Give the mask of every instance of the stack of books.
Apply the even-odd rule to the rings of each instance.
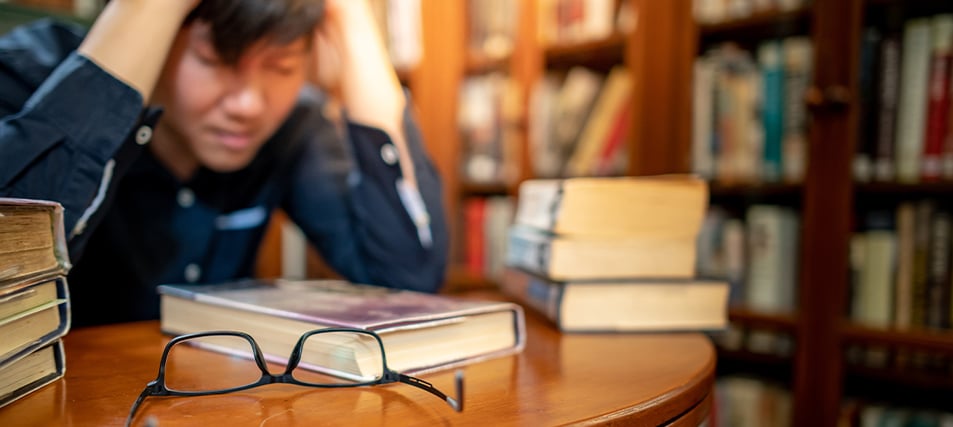
[[[692,175],[661,175],[644,177],[577,178],[526,180],[520,186],[514,223],[509,230],[505,272],[501,285],[502,291],[521,303],[543,314],[564,331],[652,331],[719,330],[727,326],[728,282],[696,279],[695,270],[697,241],[708,203],[708,183]]]
[[[46,201],[0,198],[0,338],[0,402],[0,408],[62,377],[65,371],[65,362],[61,340],[70,328],[70,310],[66,274],[70,267],[63,224],[61,204]]]

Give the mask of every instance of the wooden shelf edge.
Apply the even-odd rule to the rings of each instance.
[[[441,289],[441,293],[456,293],[465,291],[495,289],[498,287],[497,283],[483,276],[472,273],[463,265],[459,264],[451,264],[448,268],[443,288]]]
[[[902,183],[894,182],[873,182],[869,183],[857,182],[854,185],[854,192],[858,195],[882,196],[887,195],[916,196],[941,195],[946,195],[953,194],[953,182]]]
[[[841,327],[842,340],[847,343],[880,345],[890,347],[901,347],[940,351],[953,355],[953,330],[934,330],[918,329],[906,330],[873,328],[849,322],[845,322]]]
[[[809,19],[811,12],[811,5],[806,5],[795,9],[787,11],[781,10],[771,10],[752,14],[742,18],[730,19],[723,22],[711,23],[699,23],[699,33],[702,38],[717,36],[721,34],[743,32],[757,28]]]
[[[793,333],[797,328],[797,315],[788,313],[782,314],[765,313],[752,310],[742,307],[729,307],[729,319],[732,323],[739,324],[750,327],[767,329]]]
[[[502,196],[509,195],[511,190],[509,185],[502,183],[483,183],[461,182],[460,185],[460,192],[464,197],[469,196],[485,197],[490,196]]]
[[[475,75],[484,74],[496,71],[503,72],[507,72],[509,67],[510,60],[510,56],[493,57],[477,52],[467,52],[464,67],[464,74],[469,75]]]
[[[775,196],[798,197],[802,194],[803,184],[785,183],[762,183],[740,184],[726,184],[715,181],[709,182],[709,194],[713,197],[754,197]]]
[[[614,33],[608,37],[603,39],[569,43],[557,44],[545,47],[544,56],[547,63],[551,66],[586,64],[593,66],[601,64],[617,63],[622,64],[627,36],[623,33]]]

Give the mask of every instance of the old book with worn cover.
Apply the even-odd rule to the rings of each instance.
[[[179,334],[213,330],[241,330],[255,337],[268,359],[278,363],[285,363],[297,340],[304,332],[325,327],[351,327],[375,331],[384,343],[388,366],[400,372],[419,373],[450,368],[477,361],[517,353],[523,349],[525,341],[524,315],[520,305],[507,302],[474,300],[330,280],[291,281],[285,280],[263,281],[249,279],[230,283],[206,285],[163,285],[159,287],[161,328],[164,333]]]
[[[728,325],[728,282],[692,279],[673,280],[636,278],[630,279],[558,281],[533,274],[516,268],[506,267],[500,287],[503,293],[545,316],[561,330],[568,332],[654,332],[722,330]]]
[[[0,287],[41,276],[47,276],[66,273],[71,266],[67,250],[66,239],[62,218],[63,208],[59,203],[47,201],[9,198],[0,198]]]
[[[0,288],[0,338],[0,367],[13,362],[65,335],[70,327],[70,308],[66,278],[62,276],[54,276],[26,281]]]
[[[51,343],[12,362],[4,365],[0,365],[0,407],[5,406],[29,394],[62,377],[65,373],[65,359],[61,340],[56,340]]]
[[[523,181],[519,189],[519,201],[514,223],[565,236],[607,237],[659,237],[663,238],[684,237],[695,238],[700,230],[708,200],[708,186],[703,179],[690,175],[667,175],[628,177],[583,177],[560,179],[536,179]]]

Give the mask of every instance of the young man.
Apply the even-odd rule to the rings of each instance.
[[[22,27],[0,39],[0,196],[48,199],[63,203],[73,269],[69,275],[74,325],[158,318],[157,285],[162,283],[215,282],[251,276],[258,247],[273,209],[283,208],[336,271],[352,281],[433,292],[441,285],[448,249],[439,178],[424,151],[405,98],[365,0],[111,0],[85,36],[74,27],[43,21]],[[343,120],[333,120],[331,111],[343,112]]]

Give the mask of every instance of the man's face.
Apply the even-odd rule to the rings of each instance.
[[[183,28],[176,38],[155,90],[153,102],[166,108],[159,123],[154,143],[162,145],[154,148],[166,162],[175,162],[177,168],[192,170],[201,165],[218,172],[232,172],[249,164],[265,141],[277,130],[294,106],[298,93],[305,81],[309,55],[309,41],[302,37],[288,44],[280,45],[259,42],[250,47],[234,66],[221,62],[212,44],[210,28],[206,23],[198,21]]]

